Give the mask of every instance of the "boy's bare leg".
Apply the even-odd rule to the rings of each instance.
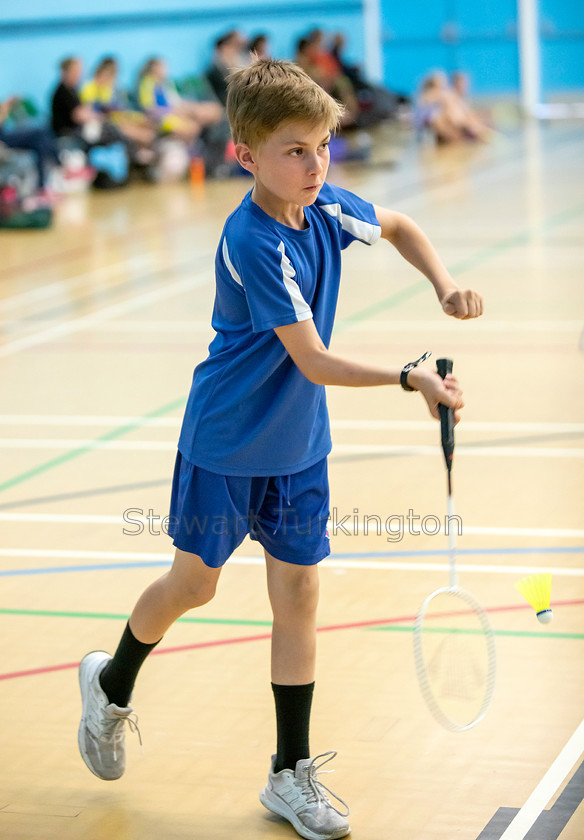
[[[310,758],[309,735],[310,716],[315,672],[316,644],[316,615],[319,592],[319,565],[301,566],[279,561],[266,553],[268,590],[274,617],[272,636],[272,686],[275,698],[277,725],[277,753],[273,758],[267,785],[260,794],[260,800],[267,809],[287,819],[302,837],[321,838],[331,840],[346,836],[351,830],[345,815],[332,806],[317,778],[318,764]],[[328,759],[323,755],[318,758],[329,760],[336,754],[331,752]]]
[[[103,651],[94,651],[82,659],[79,675],[83,709],[78,738],[81,755],[86,764],[95,775],[104,780],[118,779],[125,771],[125,744],[124,723],[129,720],[132,727],[137,726],[130,716],[132,709],[129,704],[135,680],[144,661],[171,624],[184,612],[208,602],[214,595],[221,569],[210,569],[195,555],[177,550],[172,569],[147,588],[138,601],[113,657]]]
[[[153,644],[159,641],[170,626],[185,612],[208,603],[214,596],[221,569],[209,567],[196,555],[176,549],[174,563],[170,570],[146,589],[136,604],[129,621],[130,627],[136,639],[145,644]]]
[[[440,112],[431,120],[431,125],[436,135],[440,140],[450,142],[457,142],[463,138],[463,134],[461,128],[453,123],[449,116],[446,112]]]
[[[138,600],[113,658],[104,653],[107,660],[99,677],[101,687],[110,701],[120,707],[128,706],[138,672],[149,654],[176,619],[189,610],[205,604],[213,598],[221,568],[208,568],[199,557],[177,549],[173,565],[168,572],[149,586]]]
[[[139,670],[150,653],[176,619],[189,610],[205,604],[213,598],[221,568],[210,568],[204,564],[200,557],[177,549],[173,565],[170,570],[146,589],[137,602],[114,656],[107,661],[99,678],[101,686],[110,701],[121,707],[128,705]]]
[[[310,754],[309,737],[311,706],[314,687],[316,648],[316,611],[318,602],[319,582],[317,566],[304,566],[287,563],[274,558],[266,552],[268,592],[273,612],[272,651],[271,675],[276,711],[277,733],[277,748],[272,771],[278,773],[285,769],[294,771],[298,761],[309,758]]]
[[[304,685],[313,682],[315,677],[316,643],[316,616],[319,594],[319,574],[318,565],[306,566],[296,565],[275,559],[266,552],[268,592],[274,617],[272,636],[272,659],[271,664],[272,682],[279,685]]]

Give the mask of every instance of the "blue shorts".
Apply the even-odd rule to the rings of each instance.
[[[178,451],[174,471],[168,532],[177,548],[198,555],[208,567],[221,567],[247,535],[258,541],[269,554],[282,561],[302,565],[314,565],[330,554],[328,530],[329,506],[329,490],[326,458],[303,471],[286,476],[258,477],[226,476],[210,472],[189,462]]]

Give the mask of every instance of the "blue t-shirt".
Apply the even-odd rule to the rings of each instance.
[[[273,328],[312,318],[323,343],[328,347],[332,333],[341,273],[341,251],[356,239],[371,245],[379,239],[381,230],[372,205],[344,189],[324,184],[314,204],[304,208],[307,227],[300,231],[277,222],[252,201],[250,191],[226,222],[216,255],[216,294],[212,323],[216,335],[210,345],[208,358],[196,367],[179,441],[179,450],[188,461],[214,473],[244,476],[273,476],[297,473],[318,462],[330,452],[331,441],[324,386],[312,384],[298,369],[277,336]]]

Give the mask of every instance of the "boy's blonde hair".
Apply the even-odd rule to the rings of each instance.
[[[234,142],[243,143],[254,148],[266,141],[270,135],[283,124],[297,121],[315,125],[323,124],[332,132],[338,127],[344,107],[328,94],[299,67],[292,62],[269,59],[258,59],[249,66],[231,73],[228,82],[228,90],[226,107]]]

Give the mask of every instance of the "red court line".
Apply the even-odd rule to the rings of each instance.
[[[250,636],[232,637],[187,645],[171,647],[153,651],[151,655],[154,656],[243,643],[269,640],[272,633],[264,633]],[[410,623],[416,620],[416,615],[405,616],[322,626],[317,628],[317,632],[323,632],[345,630],[404,623]],[[50,673],[63,670],[70,670],[79,668],[79,662],[74,662],[41,667],[22,671],[0,674],[0,681]],[[508,605],[490,608],[486,611],[490,613],[512,611],[531,610],[530,605]],[[552,603],[552,607],[567,606],[576,606],[584,604],[584,599],[578,600],[556,601]]]

